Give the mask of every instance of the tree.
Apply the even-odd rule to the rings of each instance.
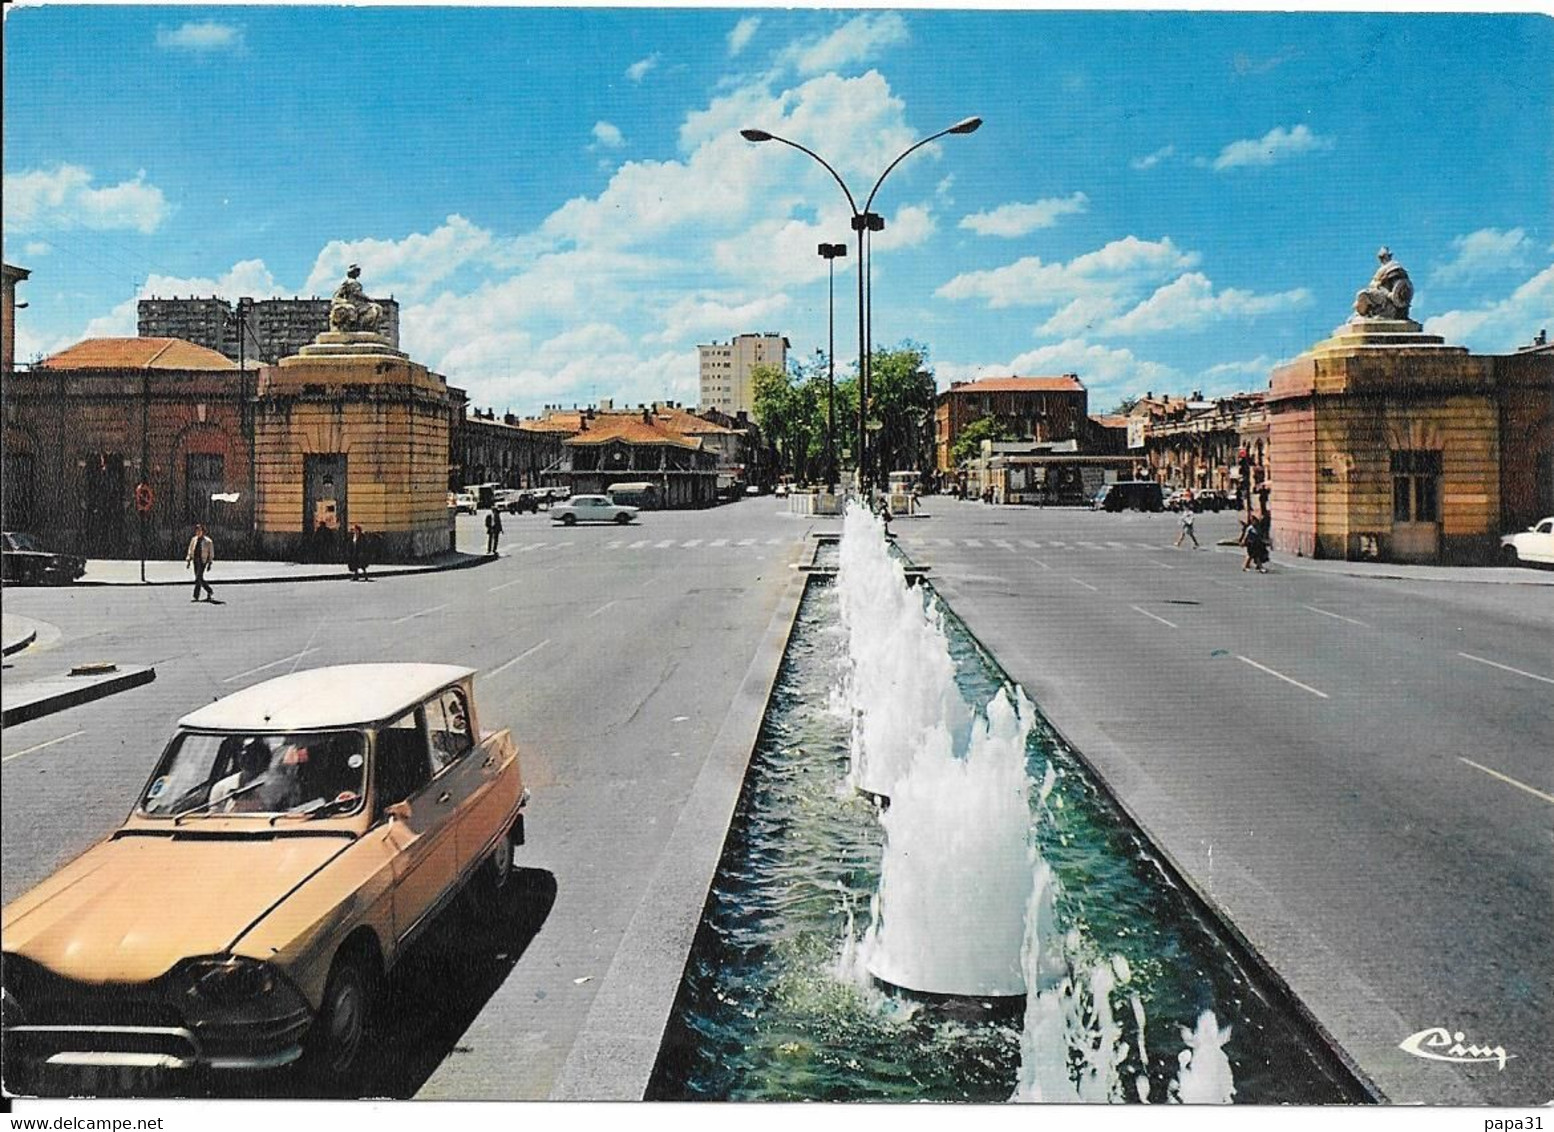
[[[951,450],[951,461],[957,466],[978,454],[982,440],[1001,441],[1017,439],[1015,431],[1008,422],[997,416],[982,416],[971,422],[961,429]]]
[[[883,484],[888,472],[895,470],[923,470],[932,463],[927,454],[931,440],[930,430],[937,393],[934,377],[927,363],[927,347],[905,340],[897,349],[876,351],[872,356],[870,388],[869,425],[879,424],[870,439],[874,471],[878,482]]]

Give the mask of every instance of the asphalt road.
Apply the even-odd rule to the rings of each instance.
[[[931,499],[928,519],[898,521],[896,534],[950,603],[1203,894],[1222,909],[1361,1068],[1396,1102],[1523,1104],[1547,1099],[1554,1063],[1546,1020],[1554,1003],[1554,766],[1550,758],[1553,605],[1548,588],[1352,578],[1276,558],[1271,575],[1241,573],[1239,552],[1211,546],[1236,530],[1230,514],[1198,518],[1205,551],[1174,550],[1175,517],[1001,508]],[[514,727],[534,794],[512,920],[493,933],[451,916],[407,958],[391,986],[392,1020],[370,1078],[352,1084],[358,1095],[537,1100],[551,1095],[635,924],[653,918],[648,896],[761,642],[767,638],[811,531],[837,525],[787,516],[777,501],[764,497],[705,512],[650,514],[639,527],[559,529],[540,516],[507,516],[502,558],[474,569],[369,582],[216,587],[226,605],[190,605],[183,587],[6,591],[7,609],[47,624],[35,646],[7,661],[6,680],[52,674],[86,659],[155,664],[159,679],[140,689],[5,730],[0,768],[0,890],[9,901],[120,822],[177,717],[196,705],[293,667],[369,659],[439,660],[476,667],[481,721]],[[1407,1036],[1436,1025],[1509,1054],[1505,1068],[1422,1060],[1397,1050]],[[483,546],[476,518],[462,518],[461,549]]]
[[[481,726],[510,725],[519,741],[531,802],[515,916],[503,931],[482,933],[454,915],[415,950],[390,988],[392,1007],[373,1074],[349,1088],[358,1094],[473,1099],[546,1099],[655,872],[780,598],[809,549],[809,525],[768,496],[704,512],[653,513],[634,526],[557,526],[540,515],[505,516],[501,559],[477,568],[372,581],[221,587],[219,571],[211,576],[222,605],[192,604],[184,587],[7,590],[7,609],[50,625],[33,648],[7,660],[6,680],[53,674],[91,658],[155,665],[158,679],[149,686],[5,730],[0,775],[4,899],[11,900],[115,827],[125,816],[177,718],[197,705],[292,668],[365,660],[440,661],[474,667]],[[460,518],[460,550],[484,550],[479,517]]]
[[[1554,1006],[1554,600],[1548,587],[1354,578],[1278,557],[1267,575],[1242,572],[1240,550],[1212,546],[1238,530],[1232,513],[1197,517],[1203,551],[1175,550],[1176,516],[1013,509],[934,499],[932,520],[897,524],[898,539],[915,560],[931,564],[935,587],[1068,739],[1096,766],[1155,840],[1229,918],[1388,1097],[1397,1102],[1527,1104],[1550,1100],[1554,1050],[1547,1021]],[[1465,1035],[1464,1044],[1504,1048],[1510,1060],[1457,1064],[1410,1056],[1397,1045],[1431,1026]]]

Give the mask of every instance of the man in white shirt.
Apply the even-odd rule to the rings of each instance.
[[[196,524],[186,555],[186,566],[192,565],[194,572],[194,585],[192,601],[198,601],[202,587],[206,594],[206,600],[214,602],[213,590],[205,580],[205,575],[214,559],[214,549],[213,542],[201,524]]]

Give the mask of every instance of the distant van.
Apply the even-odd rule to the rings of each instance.
[[[632,506],[644,509],[655,509],[660,506],[657,485],[650,482],[621,482],[609,484],[605,490],[613,504]]]
[[[1106,485],[1096,497],[1094,506],[1098,509],[1113,512],[1119,512],[1127,509],[1156,512],[1164,510],[1164,496],[1161,484],[1153,481],[1121,481]]]

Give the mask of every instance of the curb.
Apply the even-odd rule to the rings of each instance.
[[[352,581],[351,574],[321,573],[290,575],[269,575],[258,577],[216,577],[216,584],[235,585],[344,581]],[[425,574],[470,569],[494,560],[489,556],[481,555],[450,563],[429,566],[381,568],[371,573],[371,579]],[[72,584],[76,587],[167,587],[176,586],[189,587],[192,583],[192,576],[171,580],[133,580],[119,581],[78,579]]]
[[[151,682],[155,679],[155,669],[148,666],[126,669],[103,679],[92,680],[64,675],[55,678],[30,682],[16,689],[18,702],[0,711],[0,726],[12,726],[87,703]],[[72,679],[85,681],[52,693],[46,689]],[[29,690],[44,689],[32,698],[28,698]]]
[[[37,634],[36,628],[26,632],[23,636],[11,641],[5,642],[0,649],[0,655],[9,656],[21,651],[31,645],[36,640]]]

